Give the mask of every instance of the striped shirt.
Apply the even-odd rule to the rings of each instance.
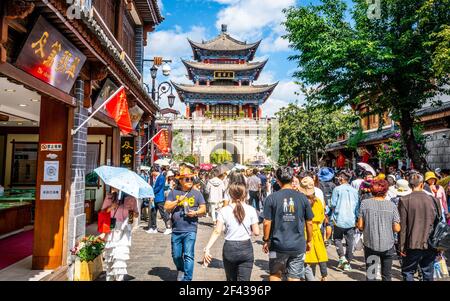
[[[364,246],[378,252],[383,252],[391,249],[394,245],[394,233],[392,227],[394,223],[400,223],[400,218],[398,210],[394,203],[385,200],[381,201],[370,198],[362,201],[359,212],[359,218],[362,218],[364,222],[364,227],[363,236]]]

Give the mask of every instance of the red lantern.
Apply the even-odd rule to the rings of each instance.
[[[336,162],[337,168],[345,168],[345,164],[346,160],[345,156],[341,153],[340,154],[338,157]]]

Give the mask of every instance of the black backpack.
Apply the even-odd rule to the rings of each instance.
[[[434,249],[440,251],[445,251],[450,249],[450,226],[445,223],[441,221],[441,212],[437,202],[439,202],[434,196],[432,199],[434,206],[436,210],[437,216],[434,223],[434,227],[431,235],[429,241],[429,245]]]

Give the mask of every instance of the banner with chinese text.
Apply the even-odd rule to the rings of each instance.
[[[21,69],[39,79],[67,93],[70,92],[86,60],[86,56],[80,51],[49,23],[41,16],[40,16],[27,39],[20,53],[16,62],[16,66]]]
[[[127,168],[131,170],[134,170],[134,163],[135,147],[135,143],[134,145],[135,138],[133,137],[122,137],[121,140],[120,163],[121,167]]]

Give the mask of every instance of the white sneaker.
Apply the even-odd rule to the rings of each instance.
[[[150,229],[145,232],[149,234],[155,234],[159,232],[155,229]]]
[[[167,235],[169,235],[173,232],[172,231],[171,229],[166,229],[164,233],[162,234]]]
[[[180,271],[178,271],[177,281],[183,281],[184,277],[184,272]]]

